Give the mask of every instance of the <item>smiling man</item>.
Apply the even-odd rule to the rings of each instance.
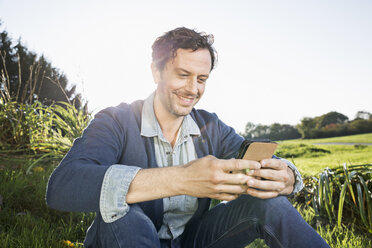
[[[299,191],[302,186],[301,177],[295,166],[286,160],[278,158],[267,159],[259,162],[246,160],[234,159],[243,140],[233,129],[222,122],[216,115],[194,107],[203,95],[207,80],[215,65],[216,59],[212,36],[185,28],[177,28],[166,33],[154,42],[151,67],[157,90],[146,99],[105,109],[98,113],[50,177],[46,199],[49,206],[66,211],[96,212],[96,217],[88,231],[84,243],[86,247],[242,247],[261,237],[270,247],[329,247],[324,241],[303,219],[287,200],[286,195]],[[211,198],[222,200],[216,207],[209,209]],[[251,169],[248,174],[243,173],[243,169]]]

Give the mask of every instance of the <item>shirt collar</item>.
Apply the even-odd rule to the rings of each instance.
[[[157,120],[154,112],[154,108],[153,104],[156,91],[154,91],[144,102],[142,112],[141,135],[146,137],[163,136],[160,126]],[[200,136],[200,130],[193,118],[188,114],[184,119],[182,123],[181,129],[179,134],[180,138],[184,138],[190,135],[195,135]]]

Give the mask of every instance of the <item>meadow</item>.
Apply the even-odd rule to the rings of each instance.
[[[59,156],[49,156],[42,158],[20,153],[10,153],[0,152],[0,247],[51,247],[56,248],[61,247],[82,247],[85,232],[94,217],[94,213],[67,213],[49,209],[45,203],[45,189],[48,178],[53,169],[58,165]],[[352,174],[352,165],[364,165],[363,168],[368,168],[372,161],[372,146],[360,145],[313,145],[318,143],[335,142],[372,143],[372,133],[368,134],[327,139],[307,140],[293,140],[280,142],[277,151],[277,155],[285,157],[293,161],[306,178],[321,178],[321,174],[327,167],[334,170],[341,169],[345,163],[350,167],[349,173]],[[314,209],[308,196],[300,193],[290,199],[293,204],[300,212],[306,221],[315,228],[322,237],[333,247],[372,247],[372,235],[370,229],[368,232],[368,221],[371,221],[371,211],[367,213],[367,226],[362,220],[358,220],[358,215],[346,210],[339,226],[336,219],[328,218],[326,214],[318,212]],[[262,240],[258,240],[247,247],[267,247]],[[332,206],[336,206],[333,211],[337,211],[338,202],[332,202],[334,197],[328,201]],[[363,175],[369,176],[366,180],[371,187],[369,169]],[[370,189],[364,195],[371,198]],[[358,199],[357,188],[354,193]],[[335,181],[331,186],[337,187]],[[315,187],[314,183],[307,188]],[[346,199],[345,206],[349,203]],[[347,185],[346,181],[341,185]]]
[[[359,143],[372,143],[372,133],[362,134],[338,137],[319,139],[310,139],[306,140],[302,139],[279,142],[279,146],[277,150],[277,155],[291,160],[299,169],[304,176],[308,176],[313,175],[318,172],[327,167],[335,168],[342,166],[344,162],[350,165],[357,164],[367,164],[372,163],[372,146],[363,145],[359,145]],[[330,145],[325,143],[357,143],[354,145]]]

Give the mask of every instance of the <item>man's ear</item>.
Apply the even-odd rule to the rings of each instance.
[[[161,80],[161,72],[156,66],[154,63],[151,63],[151,69],[153,77],[155,83],[158,84]]]

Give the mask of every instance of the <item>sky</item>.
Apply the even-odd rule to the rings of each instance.
[[[2,22],[0,30],[6,30],[14,40],[20,39],[32,51],[44,56],[56,67],[68,77],[70,83],[78,86],[78,90],[88,102],[89,109],[94,113],[106,107],[145,98],[156,89],[150,70],[152,44],[157,37],[172,29],[182,26],[213,34],[215,39],[214,46],[218,53],[218,64],[208,79],[204,96],[195,107],[214,112],[227,124],[242,132],[247,122],[258,124],[297,124],[305,117],[314,117],[333,111],[342,113],[353,119],[359,110],[372,112],[372,1],[368,0],[290,0],[232,0],[228,1],[212,0],[119,1],[109,0],[102,1],[94,0],[0,0],[0,18]]]

